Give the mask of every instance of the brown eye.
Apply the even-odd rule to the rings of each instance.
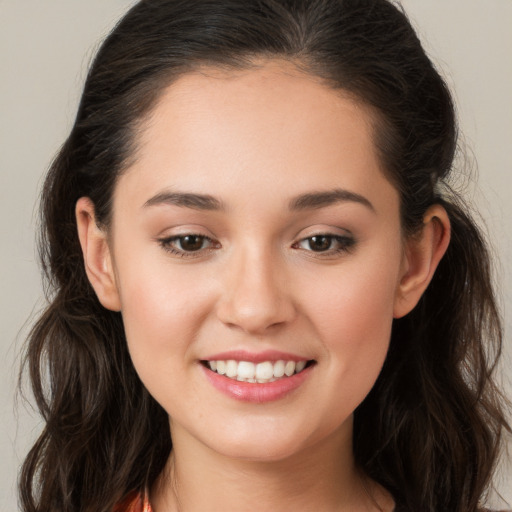
[[[308,239],[307,238],[309,247],[312,251],[318,252],[330,250],[333,240],[331,236],[321,235],[313,236]]]
[[[355,239],[350,236],[345,236],[330,234],[317,234],[303,239],[294,245],[294,247],[315,253],[325,253],[325,255],[332,255],[349,251],[355,245]]]
[[[205,237],[197,235],[185,235],[187,236],[178,237],[176,240],[181,249],[188,252],[198,251],[198,250],[202,249],[205,241]]]
[[[192,234],[185,234],[162,239],[160,239],[159,242],[163,249],[172,254],[181,257],[192,257],[193,254],[200,255],[213,249],[218,248],[219,244],[214,241],[210,238],[204,235]]]

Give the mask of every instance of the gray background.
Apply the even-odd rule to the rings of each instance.
[[[36,202],[43,175],[52,157],[66,136],[72,122],[88,64],[100,40],[133,1],[120,0],[0,0],[0,285],[0,511],[17,511],[15,484],[19,463],[41,426],[36,415],[14,399],[21,344],[35,312],[43,305],[34,243]],[[429,52],[455,92],[467,154],[475,167],[478,161],[479,181],[469,180],[468,194],[480,210],[491,235],[498,258],[498,279],[506,325],[506,358],[502,370],[504,378],[512,374],[512,160],[509,154],[512,144],[512,0],[403,0],[404,5]],[[499,476],[499,489],[512,505],[512,469],[503,463]]]

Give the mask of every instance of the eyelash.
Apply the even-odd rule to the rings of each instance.
[[[213,246],[221,246],[219,244],[209,237],[204,235],[192,233],[186,233],[188,234],[178,235],[158,240],[162,248],[173,255],[183,258],[190,258],[197,257],[204,254],[205,250],[202,246],[199,250],[189,251],[176,248],[173,244],[177,242],[181,243],[186,237],[195,237],[201,239],[203,245],[205,241],[209,243]],[[207,252],[214,250],[214,247],[205,248]]]
[[[192,258],[202,256],[206,252],[210,252],[221,246],[208,236],[194,233],[186,233],[188,234],[178,235],[158,240],[162,248],[173,255],[182,258]],[[318,258],[335,256],[341,253],[348,253],[354,246],[356,241],[353,237],[349,236],[336,235],[327,233],[319,233],[302,239],[292,245],[293,249],[301,249],[300,245],[304,243],[310,243],[316,238],[323,238],[328,239],[329,247],[335,242],[339,246],[335,249],[330,248],[326,250],[316,251],[312,249],[302,249],[313,254]],[[177,242],[180,244],[188,237],[194,237],[201,240],[201,247],[196,250],[188,250],[176,248],[174,244]],[[212,245],[206,248],[202,247],[206,242]]]
[[[304,249],[305,250],[312,253],[317,257],[331,257],[343,253],[347,253],[352,249],[356,242],[356,241],[353,237],[344,235],[337,235],[326,233],[320,233],[304,238],[295,243],[292,247],[299,248],[300,244],[309,242],[310,250]],[[328,239],[329,245],[331,247],[334,241],[339,246],[335,249],[330,248],[324,251],[314,251],[311,247],[311,241],[316,238],[323,238]]]

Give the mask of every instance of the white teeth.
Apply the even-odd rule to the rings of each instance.
[[[218,374],[223,375],[226,373],[226,365],[225,361],[219,360],[221,361],[210,361],[210,368],[215,371],[215,368],[212,367],[212,363],[216,366],[216,370]]]
[[[285,362],[281,360],[280,360],[275,363],[274,362],[274,367],[273,374],[275,378],[280,378],[284,376],[285,372]]]
[[[292,361],[288,361],[285,365],[285,375],[289,376],[293,375],[295,371],[296,363]]]
[[[256,371],[255,370],[255,366],[253,363],[245,361],[240,361],[238,364],[238,376],[244,379],[254,379]]]
[[[302,371],[305,367],[306,365],[306,361],[300,361],[296,363],[295,371],[298,373]]]
[[[304,370],[306,366],[307,362],[303,361],[296,362],[279,360],[275,362],[267,361],[256,364],[246,361],[225,360],[208,361],[208,365],[211,370],[234,380],[255,383],[265,383],[274,381],[284,377],[289,377]]]
[[[256,379],[259,381],[263,380],[267,380],[273,377],[273,365],[271,362],[267,361],[267,362],[258,363],[256,366]]]
[[[237,376],[238,368],[238,363],[234,360],[228,360],[226,364],[226,376],[232,378],[236,377]]]

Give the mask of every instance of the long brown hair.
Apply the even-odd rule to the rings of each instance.
[[[497,458],[503,428],[509,429],[503,411],[505,402],[492,378],[502,341],[501,322],[491,284],[490,258],[484,238],[459,197],[448,187],[458,138],[453,105],[447,88],[428,58],[402,10],[386,0],[141,0],[126,14],[102,45],[89,72],[74,126],[48,173],[41,198],[40,254],[47,285],[48,306],[30,332],[25,360],[36,402],[45,421],[44,430],[25,460],[20,475],[21,504],[24,512],[105,512],[130,491],[149,486],[161,472],[172,448],[167,415],[142,385],[132,365],[126,345],[121,315],[101,307],[85,275],[74,215],[75,201],[84,195],[92,198],[99,223],[108,228],[115,182],[134,154],[138,124],[148,115],[163,89],[179,76],[204,64],[232,68],[249,68],[256,58],[284,58],[325,81],[329,87],[348,91],[373,108],[377,118],[375,140],[386,174],[400,193],[403,229],[410,236],[420,227],[426,209],[437,202],[446,208],[452,225],[452,241],[430,285],[417,307],[407,316],[394,322],[389,354],[375,387],[355,412],[354,454],[361,469],[391,492],[398,504],[414,512],[474,512],[488,487]]]

